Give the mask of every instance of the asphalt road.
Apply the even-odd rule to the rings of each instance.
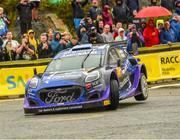
[[[106,138],[111,139],[116,138],[123,139],[127,138],[132,139],[142,139],[146,138],[151,139],[151,138],[156,139],[174,139],[172,138],[180,139],[180,87],[178,88],[166,88],[150,90],[149,99],[145,102],[136,102],[133,98],[120,102],[119,107],[116,111],[106,111],[101,109],[81,111],[75,112],[44,115],[24,116],[22,106],[23,102],[22,99],[18,100],[6,100],[0,101],[0,139],[10,138],[11,139],[27,139],[25,138],[34,139],[44,139],[61,138],[65,139],[72,138],[72,139],[79,138],[99,138],[103,139]]]

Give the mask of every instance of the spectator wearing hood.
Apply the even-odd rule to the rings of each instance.
[[[175,34],[175,36],[177,40],[177,42],[180,42],[180,16],[176,14],[174,14],[172,20],[171,18],[170,23],[171,27]]]
[[[175,3],[175,14],[176,12],[179,16],[180,14],[180,0],[176,0]]]
[[[160,35],[160,40],[162,44],[166,44],[170,45],[174,42],[176,41],[175,36],[175,35],[174,31],[170,28],[170,24],[169,21],[166,21],[164,25],[164,28],[161,30]]]
[[[115,23],[120,22],[124,24],[124,23],[128,23],[129,21],[130,14],[127,6],[125,1],[123,0],[116,0],[116,4],[113,8],[113,15]]]
[[[92,0],[92,6],[89,10],[89,15],[93,21],[95,21],[97,16],[97,15],[102,13],[102,10],[99,5],[99,1],[97,0]]]
[[[53,53],[53,57],[54,56],[61,51],[65,49],[64,48],[62,44],[61,37],[61,36],[60,32],[54,32],[54,37],[51,43],[51,48]]]
[[[112,16],[109,5],[105,5],[103,11],[103,16],[104,24],[106,25],[107,24],[112,28],[113,23]]]
[[[28,39],[30,44],[34,46],[35,50],[35,54],[37,55],[37,49],[39,44],[39,40],[35,37],[35,33],[32,29],[28,31]]]
[[[146,47],[150,47],[154,45],[158,45],[160,43],[159,36],[159,32],[157,28],[156,28],[154,24],[154,20],[152,19],[150,19],[147,24],[146,28],[144,29],[143,36],[145,41],[145,45]]]
[[[156,21],[156,27],[159,31],[160,33],[162,29],[163,29],[164,25],[164,20],[160,19]]]
[[[80,0],[73,0],[72,3],[73,14],[74,20],[74,25],[76,30],[78,30],[80,23],[80,22],[84,16],[84,13],[82,7],[84,7],[88,2],[88,0],[86,0],[83,2]]]

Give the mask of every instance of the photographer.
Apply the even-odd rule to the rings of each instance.
[[[22,39],[22,43],[18,49],[16,51],[17,55],[18,54],[16,59],[25,60],[35,60],[36,59],[35,50],[34,45],[33,47],[30,43],[29,45],[29,42],[27,38],[28,37],[23,37]]]
[[[98,33],[97,32],[96,26],[95,28],[94,26],[92,27],[91,28],[88,34],[88,36],[89,40],[88,38],[89,42],[89,43],[96,44],[100,43],[104,43],[102,36]]]
[[[38,51],[38,55],[39,59],[44,58],[50,58],[52,55],[52,50],[50,44],[48,42],[48,35],[46,33],[42,33],[40,37],[40,41],[41,41],[37,49]]]
[[[127,36],[127,52],[131,53],[129,54],[137,55],[138,53],[138,48],[143,46],[144,40],[143,36],[142,35],[140,31],[139,33],[136,29],[136,26],[133,24],[131,28],[131,30],[129,34]]]

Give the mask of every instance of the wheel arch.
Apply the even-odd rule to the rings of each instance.
[[[142,65],[141,66],[141,71],[140,72],[145,74],[146,78],[148,78],[147,71],[147,70],[144,64]]]

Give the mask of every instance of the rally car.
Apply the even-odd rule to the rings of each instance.
[[[138,64],[137,60],[123,49],[119,43],[115,43],[113,44],[101,44],[91,45],[93,44],[78,45],[70,49],[63,51],[56,55],[46,68],[45,72],[41,75],[36,74],[32,79],[27,82],[25,90],[24,106],[24,110],[25,114],[31,113],[38,114],[45,113],[62,111],[66,110],[83,109],[91,108],[96,107],[103,107],[107,109],[115,109],[118,107],[119,101],[134,96],[137,101],[142,101],[148,99],[147,80],[147,73],[146,68],[144,64]]]

